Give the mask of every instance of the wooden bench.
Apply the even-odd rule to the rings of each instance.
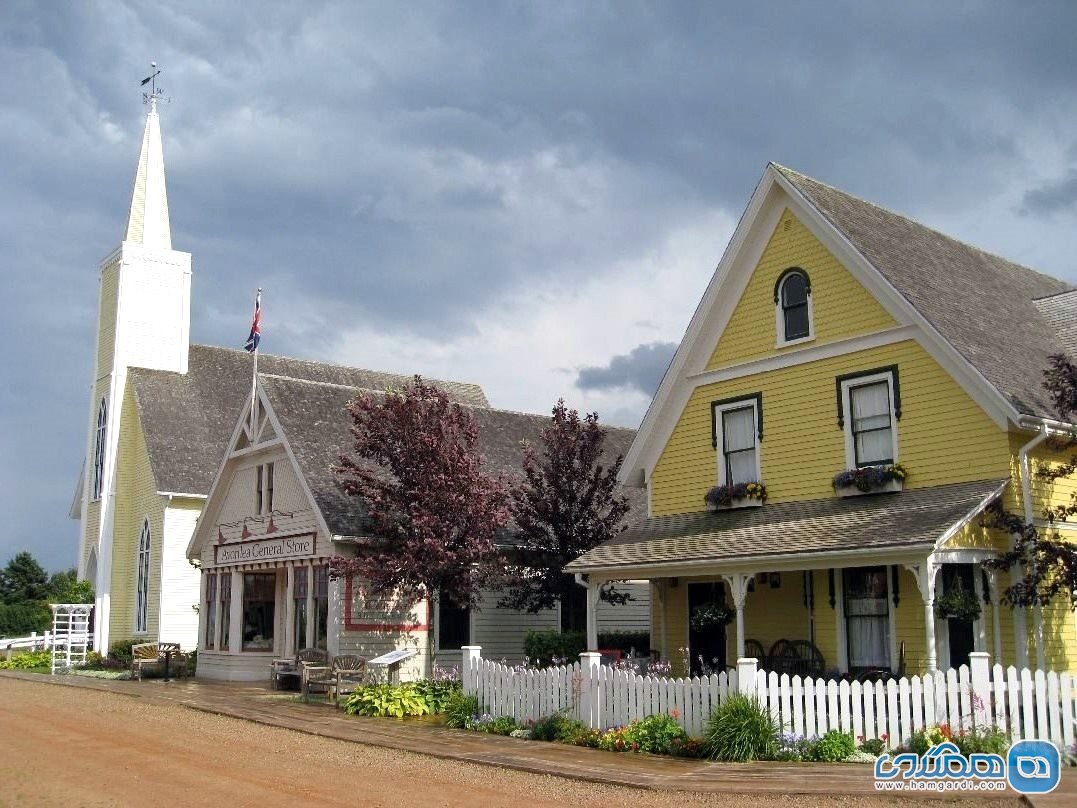
[[[132,657],[132,673],[137,680],[142,680],[142,666],[161,663],[165,660],[166,654],[178,660],[180,653],[180,643],[164,643],[158,642],[156,643],[143,643],[133,645],[131,649]]]
[[[351,692],[363,681],[366,675],[366,660],[356,655],[347,654],[334,657],[328,666],[305,666],[302,676],[301,691],[305,697],[315,690],[325,690],[334,703],[338,703],[341,696]]]

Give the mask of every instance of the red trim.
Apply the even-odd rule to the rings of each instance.
[[[376,623],[354,622],[352,615],[353,591],[353,579],[348,577],[345,584],[345,594],[343,607],[344,611],[344,627],[346,631],[369,632],[381,633],[405,631],[430,631],[429,602],[427,606],[428,615],[426,624],[414,623],[394,623],[380,622]]]

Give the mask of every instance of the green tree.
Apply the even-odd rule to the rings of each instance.
[[[78,580],[76,568],[54,573],[48,581],[48,600],[53,603],[92,603],[94,599],[94,593],[92,581]]]
[[[15,555],[8,563],[0,575],[0,602],[7,604],[15,604],[30,601],[45,601],[49,596],[49,578],[47,572],[33,557],[29,552],[24,551]]]

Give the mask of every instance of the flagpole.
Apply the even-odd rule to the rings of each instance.
[[[252,443],[256,438],[255,431],[257,427],[255,423],[255,405],[257,393],[258,353],[258,342],[256,341],[254,346],[253,355],[252,384],[250,421],[251,427],[251,437]],[[256,311],[260,313],[260,305],[262,289],[260,286],[257,291],[256,300]]]

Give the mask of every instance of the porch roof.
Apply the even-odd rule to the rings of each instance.
[[[616,570],[701,561],[730,562],[766,557],[773,558],[802,553],[824,553],[844,551],[930,549],[950,529],[959,527],[982,511],[1007,483],[1007,479],[994,479],[847,498],[833,497],[712,513],[702,512],[648,518],[608,542],[589,551],[565,568],[572,572]]]

